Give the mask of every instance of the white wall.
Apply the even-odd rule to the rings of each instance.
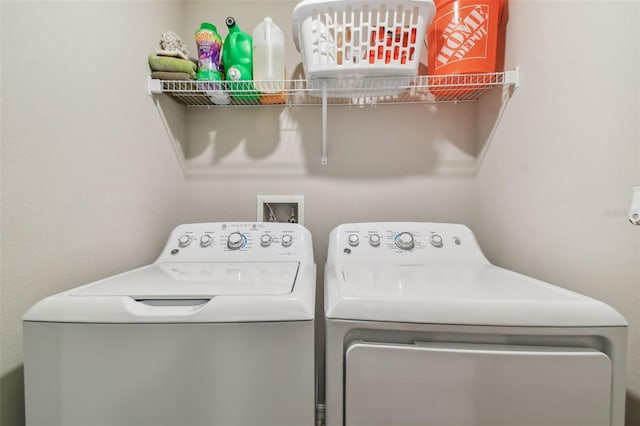
[[[158,254],[169,230],[183,219],[180,213],[182,174],[152,102],[145,92],[148,69],[145,56],[157,46],[160,36],[182,12],[179,3],[145,2],[103,2],[3,1],[1,5],[2,99],[1,141],[2,145],[2,193],[1,408],[1,425],[18,426],[24,423],[21,315],[36,301],[56,292],[149,262]]]
[[[250,30],[265,16],[271,16],[286,32],[288,72],[294,74],[299,60],[290,39],[289,18],[295,0],[185,2],[2,2],[2,416],[2,426],[22,425],[21,316],[30,305],[46,295],[150,261],[158,253],[171,226],[177,222],[254,220],[256,194],[301,194],[305,196],[305,225],[312,231],[319,273],[325,263],[328,232],[340,222],[375,220],[412,220],[461,222],[473,227],[492,262],[601,298],[622,312],[631,323],[629,370],[631,424],[640,424],[639,404],[640,232],[625,221],[632,184],[640,184],[638,47],[639,2],[511,0],[506,66],[521,65],[522,84],[513,97],[492,141],[476,138],[475,129],[491,127],[494,107],[485,105],[405,106],[330,109],[329,165],[320,166],[320,112],[318,108],[212,109],[186,113],[164,98],[158,111],[145,93],[146,55],[156,48],[159,35],[168,29],[177,30],[196,52],[192,36],[201,21],[213,22],[224,36],[224,17],[234,15],[242,29]],[[34,49],[33,28],[64,46],[61,54],[56,43],[39,43],[45,48]],[[164,111],[171,140],[162,126],[159,111]],[[487,151],[477,170],[478,154],[483,146]]]
[[[521,85],[506,110],[499,129],[488,149],[474,187],[474,228],[487,255],[494,263],[571,289],[605,301],[621,312],[629,322],[627,425],[640,425],[640,227],[631,226],[626,218],[630,203],[632,186],[640,183],[640,135],[638,124],[640,117],[640,1],[510,1],[507,62],[521,66]]]

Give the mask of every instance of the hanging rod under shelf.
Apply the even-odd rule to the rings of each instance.
[[[507,86],[518,87],[518,68],[504,72],[435,76],[399,77],[372,77],[364,79],[333,79],[329,88],[323,90],[323,80],[244,81],[240,82],[223,81],[219,82],[186,80],[154,80],[149,77],[149,95],[165,93],[181,104],[194,107],[283,106],[321,106],[324,98],[327,105],[351,105],[360,106],[386,104],[459,102],[475,101],[488,90],[496,86]],[[271,91],[276,93],[261,94],[256,91],[256,87]]]

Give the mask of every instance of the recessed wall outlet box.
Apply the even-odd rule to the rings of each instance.
[[[304,196],[300,195],[257,195],[257,221],[262,222],[284,222],[304,224]]]

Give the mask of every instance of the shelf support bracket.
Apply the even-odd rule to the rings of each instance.
[[[513,90],[517,89],[519,85],[519,66],[517,66],[512,70],[505,71],[505,79],[504,84],[511,86],[513,86]]]
[[[326,166],[327,162],[327,83],[326,81],[322,83],[322,151],[321,164]]]
[[[147,89],[148,95],[152,97],[155,93],[156,94],[162,93],[162,85],[161,81],[156,79],[152,79],[151,76],[148,76]]]

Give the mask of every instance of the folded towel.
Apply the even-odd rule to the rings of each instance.
[[[161,35],[160,45],[161,49],[165,50],[174,51],[178,50],[188,57],[190,53],[181,39],[177,34],[171,31],[167,31]]]
[[[187,55],[186,55],[182,52],[178,50],[159,50],[155,52],[157,56],[161,56],[174,57],[182,59],[187,60],[189,59]]]
[[[150,74],[152,79],[167,80],[194,80],[193,76],[187,73],[179,72],[158,71],[154,71]]]
[[[148,59],[149,65],[152,71],[158,71],[181,72],[187,73],[195,78],[197,66],[192,61],[170,57],[150,55]]]

